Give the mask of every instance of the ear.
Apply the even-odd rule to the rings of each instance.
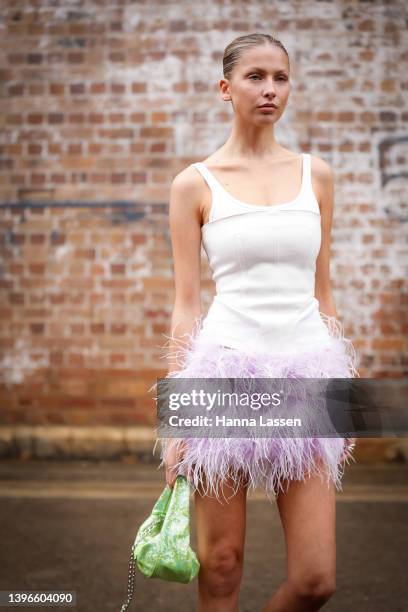
[[[220,90],[222,99],[225,101],[231,101],[230,89],[230,85],[228,79],[221,79],[219,82]]]

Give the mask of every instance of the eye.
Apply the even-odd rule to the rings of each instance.
[[[278,77],[277,76],[277,80],[282,81],[286,81],[288,80],[286,76],[282,75]],[[254,74],[249,75],[249,77],[252,81],[252,77],[261,78],[260,75]]]

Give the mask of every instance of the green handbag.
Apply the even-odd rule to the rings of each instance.
[[[190,546],[189,509],[190,486],[184,475],[178,475],[173,488],[167,485],[156,502],[150,516],[143,522],[138,531],[132,547],[129,569],[127,602],[121,607],[121,612],[125,612],[129,605],[133,594],[135,574],[135,561],[138,568],[146,577],[186,583],[191,582],[198,574],[200,565],[195,553]]]

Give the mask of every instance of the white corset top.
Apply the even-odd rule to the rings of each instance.
[[[209,221],[202,228],[202,240],[216,287],[216,294],[202,325],[201,334],[231,348],[254,348],[267,351],[290,351],[329,343],[328,330],[319,313],[319,303],[314,296],[316,260],[321,246],[321,223],[320,208],[312,187],[310,154],[303,153],[301,188],[296,198],[289,202],[268,206],[260,206],[242,202],[227,192],[206,166],[200,162],[192,164],[201,174],[211,190],[212,199]]]

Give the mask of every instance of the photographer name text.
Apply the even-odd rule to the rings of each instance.
[[[266,418],[262,415],[256,417],[241,417],[233,418],[220,415],[213,417],[198,415],[194,417],[180,417],[177,415],[171,415],[168,420],[169,426],[177,427],[229,427],[302,427],[302,423],[300,418],[286,418],[282,417],[270,418]]]

